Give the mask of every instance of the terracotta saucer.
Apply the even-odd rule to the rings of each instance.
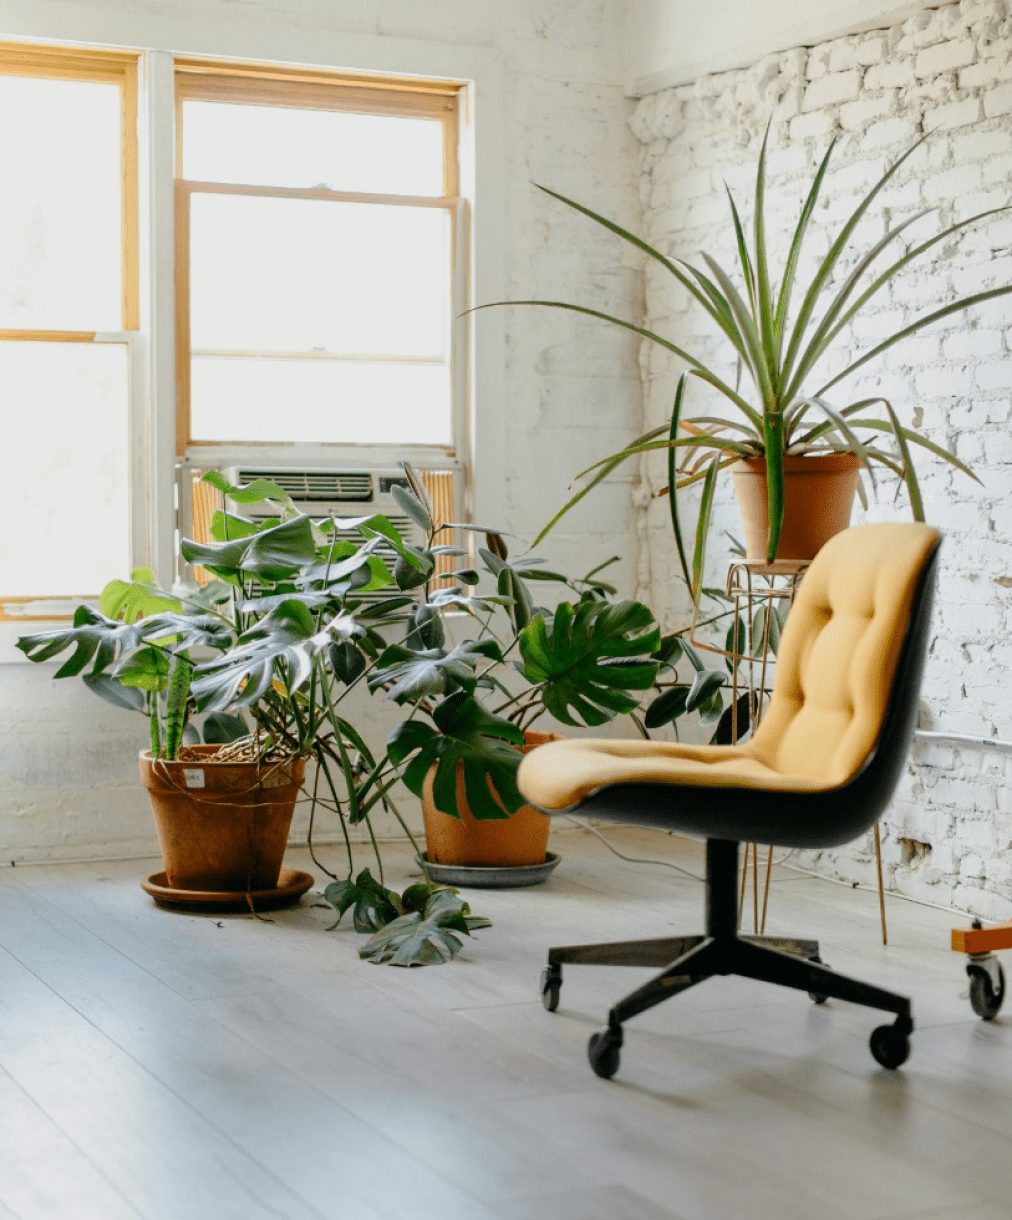
[[[282,868],[277,887],[267,890],[247,892],[223,892],[176,889],[168,886],[166,874],[163,870],[141,879],[141,887],[161,906],[172,909],[208,912],[250,912],[250,901],[257,912],[276,909],[297,902],[315,881],[312,875],[296,869]]]

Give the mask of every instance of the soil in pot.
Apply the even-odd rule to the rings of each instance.
[[[422,807],[427,846],[426,856],[430,863],[470,867],[526,867],[545,863],[551,818],[530,805],[524,805],[509,817],[499,820],[476,820],[468,808],[464,786],[463,769],[459,764],[456,782],[456,800],[460,818],[455,818],[436,809],[432,799],[432,773],[427,778],[423,789]],[[526,753],[547,742],[562,739],[558,734],[527,732],[522,752]]]
[[[277,886],[294,810],[304,775],[305,759],[297,756],[278,762],[253,762],[216,759],[219,746],[190,746],[180,761],[154,760],[148,750],[140,755],[141,780],[148,791],[164,863],[167,884],[174,889],[238,893],[269,890]]]
[[[788,456],[784,458],[785,484],[785,514],[776,559],[781,560],[811,560],[829,539],[849,526],[860,466],[859,459],[852,453],[834,453],[815,456]],[[731,467],[745,535],[747,558],[749,562],[765,562],[768,531],[768,499],[765,459],[760,457],[737,462]]]

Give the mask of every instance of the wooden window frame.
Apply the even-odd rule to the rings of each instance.
[[[0,42],[0,75],[111,84],[120,89],[121,139],[121,220],[122,240],[121,333],[46,330],[29,328],[0,329],[0,341],[28,342],[87,343],[118,341],[128,345],[140,328],[138,123],[138,68],[140,53]],[[47,612],[71,600],[70,595],[4,595],[0,600],[0,622],[66,622],[71,616],[64,612]]]
[[[449,212],[451,223],[451,286],[456,276],[463,216],[459,180],[458,155],[461,85],[444,81],[297,70],[265,65],[217,62],[180,58],[175,61],[176,111],[175,307],[176,311],[176,447],[179,460],[210,450],[236,449],[253,450],[269,447],[269,443],[238,439],[195,440],[192,436],[190,402],[191,363],[189,277],[190,239],[190,205],[193,194],[223,194],[432,208]],[[193,100],[373,114],[435,119],[443,124],[443,193],[437,197],[341,191],[320,187],[304,188],[201,182],[183,179],[183,103]],[[458,446],[458,409],[455,403],[451,411],[451,443],[443,446],[423,446],[454,456]],[[451,339],[451,394],[454,367],[462,356]],[[363,448],[322,442],[320,448]]]

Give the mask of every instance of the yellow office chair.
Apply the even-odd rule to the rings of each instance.
[[[564,963],[664,966],[661,973],[612,1007],[605,1030],[592,1036],[587,1052],[594,1072],[608,1080],[618,1068],[624,1021],[712,975],[736,974],[806,991],[817,1003],[834,997],[897,1014],[893,1025],[879,1026],[870,1037],[871,1053],[882,1066],[895,1069],[908,1058],[913,1023],[909,999],[834,973],[820,962],[817,941],[738,934],[737,925],[738,844],[743,841],[797,848],[824,848],[848,842],[868,829],[886,807],[902,770],[912,735],[928,633],[940,534],[923,524],[878,524],[843,531],[823,547],[806,574],[782,635],[771,702],[754,737],[741,746],[701,746],[653,741],[577,739],[545,745],[526,756],[519,770],[519,787],[530,802],[548,813],[568,812],[683,832],[706,839],[706,934],[648,941],[552,948],[542,978],[542,1001],[551,1012],[557,1007]]]

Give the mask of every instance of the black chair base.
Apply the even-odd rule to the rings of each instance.
[[[541,983],[543,1004],[550,1012],[558,1008],[563,964],[589,964],[664,967],[659,974],[618,1002],[609,1012],[607,1029],[592,1037],[587,1051],[595,1073],[609,1079],[618,1068],[624,1021],[715,975],[738,975],[805,991],[816,1004],[834,998],[897,1014],[893,1026],[880,1026],[871,1035],[870,1048],[877,1062],[893,1070],[909,1057],[909,1036],[914,1029],[909,999],[834,972],[820,961],[818,941],[793,938],[739,935],[737,928],[737,889],[738,843],[722,840],[707,841],[707,934],[641,941],[550,948]]]

